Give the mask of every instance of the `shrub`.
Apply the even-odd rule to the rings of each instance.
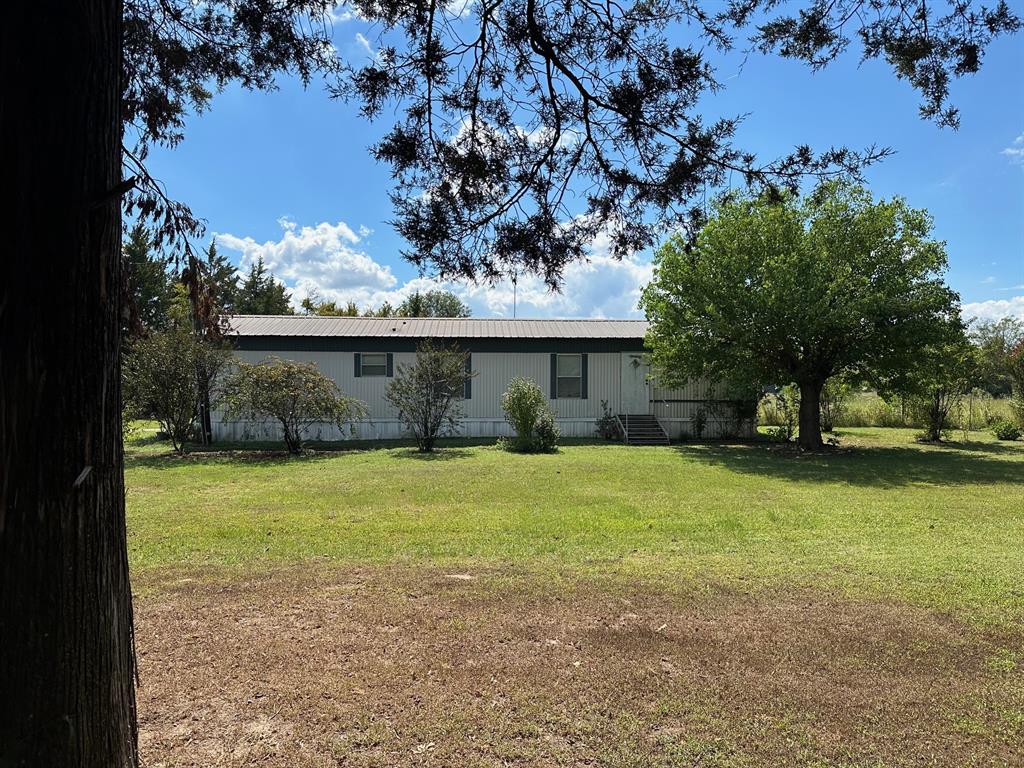
[[[601,400],[602,416],[597,419],[596,426],[597,435],[607,440],[612,440],[621,439],[622,435],[617,418],[609,409],[607,400]]]
[[[224,400],[229,418],[245,418],[253,420],[274,420],[280,423],[286,448],[291,453],[301,452],[304,437],[309,428],[315,423],[330,423],[342,428],[367,415],[365,405],[359,400],[343,395],[331,379],[323,375],[313,363],[300,363],[270,358],[258,364],[241,363],[225,384]]]
[[[553,413],[548,409],[541,414],[534,429],[534,450],[541,452],[553,452],[557,449],[560,433]]]
[[[558,438],[558,432],[546,398],[539,386],[531,379],[523,377],[514,377],[502,397],[501,402],[506,418],[517,434],[511,444],[512,449],[520,451],[553,450]],[[551,425],[546,424],[540,428],[546,431],[545,438],[538,436],[538,427],[545,416]],[[507,448],[510,444],[505,440],[504,444]]]
[[[153,418],[159,422],[160,430],[171,442],[175,451],[182,453],[186,442],[191,440],[204,386],[211,387],[231,356],[226,348],[207,343],[187,329],[174,328],[134,340],[126,353],[122,370],[124,402],[124,416],[128,418]],[[217,392],[210,391],[211,399],[215,404]]]
[[[703,408],[698,408],[694,413],[691,419],[691,424],[694,437],[698,440],[702,439],[707,425],[707,411]]]
[[[464,395],[467,377],[467,354],[456,349],[447,349],[428,340],[418,346],[414,364],[399,364],[396,374],[388,386],[384,397],[398,410],[399,418],[413,434],[420,452],[432,452],[436,439],[444,432],[457,432],[462,420],[461,401]]]
[[[1008,420],[1003,420],[992,425],[992,433],[998,440],[1011,441],[1019,439],[1022,433],[1020,428],[1013,422]]]
[[[845,413],[850,398],[851,390],[850,384],[838,377],[832,377],[826,383],[822,390],[820,398],[820,409],[821,429],[825,432],[833,432]]]

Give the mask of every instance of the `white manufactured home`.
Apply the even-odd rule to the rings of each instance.
[[[511,434],[499,401],[510,380],[517,375],[533,379],[547,395],[563,436],[594,437],[596,421],[603,413],[602,403],[623,422],[631,442],[661,442],[694,434],[697,423],[705,421],[703,436],[748,434],[753,424],[738,423],[731,401],[710,399],[708,387],[694,383],[682,389],[664,389],[652,381],[644,353],[645,320],[583,320],[233,316],[230,336],[239,359],[253,363],[272,357],[316,364],[344,393],[366,402],[369,418],[355,426],[356,439],[404,438],[408,434],[383,394],[401,364],[414,362],[417,345],[427,339],[467,351],[473,377],[467,379],[463,403],[462,436],[487,437]],[[218,419],[213,423],[215,440],[276,439],[276,426]],[[309,435],[311,439],[338,440],[349,436],[326,424]]]

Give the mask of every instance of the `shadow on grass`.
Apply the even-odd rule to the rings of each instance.
[[[260,449],[228,450],[212,447],[194,450],[188,449],[182,456],[170,450],[159,453],[130,454],[126,453],[124,461],[126,468],[141,467],[155,469],[171,469],[186,466],[201,466],[219,464],[225,464],[279,466],[291,463],[299,463],[319,461],[338,455],[343,452],[337,450],[329,452],[317,451],[307,451],[299,455],[290,454],[283,450],[266,450]]]
[[[390,456],[400,459],[410,459],[429,462],[436,461],[447,461],[468,458],[473,455],[473,452],[464,448],[452,447],[438,447],[430,452],[422,452],[413,447],[404,447],[404,448],[393,450]]]
[[[954,445],[930,447],[859,447],[839,450],[831,454],[802,454],[788,446],[752,443],[744,445],[681,445],[676,449],[689,460],[720,467],[736,472],[801,482],[844,483],[852,485],[894,488],[919,484],[945,486],[1002,483],[1024,486],[1024,451],[983,444]],[[1021,461],[1003,460],[1002,455],[1016,455]]]

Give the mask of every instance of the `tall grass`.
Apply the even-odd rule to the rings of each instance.
[[[888,402],[872,391],[853,393],[835,422],[835,427],[886,427],[895,428],[904,427],[923,428],[924,424],[914,418],[911,407],[899,401]],[[982,430],[1001,420],[1013,420],[1013,413],[1009,399],[992,397],[984,392],[977,391],[965,396],[958,411],[953,416],[953,428]],[[758,414],[759,424],[767,426],[781,426],[785,421],[774,395],[769,395],[761,403]]]

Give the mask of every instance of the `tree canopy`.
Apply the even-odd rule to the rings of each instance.
[[[463,318],[472,316],[470,308],[455,294],[444,290],[434,289],[423,292],[416,291],[405,299],[399,306],[396,312],[397,316],[406,317],[440,317]]]
[[[922,117],[955,127],[959,114],[948,98],[951,81],[977,71],[993,38],[1019,30],[1020,21],[1003,0],[984,7],[967,0],[806,0],[784,5],[772,0],[748,0],[710,5],[700,0],[661,0],[628,4],[545,0],[487,0],[471,4],[436,0],[352,0],[342,8],[371,23],[380,46],[373,60],[358,67],[340,59],[331,42],[333,1],[315,0],[275,3],[126,0],[123,112],[134,145],[125,148],[125,164],[137,180],[126,205],[157,221],[162,236],[186,236],[202,228],[186,207],[170,200],[144,169],[145,154],[153,143],[173,146],[182,139],[187,113],[207,109],[215,90],[236,82],[246,88],[270,89],[278,72],[295,73],[306,83],[322,75],[332,95],[355,101],[369,119],[396,112],[398,119],[372,152],[394,170],[395,227],[410,245],[403,254],[423,269],[448,277],[487,278],[531,270],[556,286],[565,264],[583,257],[593,236],[605,230],[617,255],[649,246],[664,228],[695,232],[704,214],[697,201],[735,177],[758,188],[795,187],[808,175],[823,178],[855,172],[889,153],[887,148],[808,147],[795,136],[792,151],[779,158],[758,158],[732,141],[741,116],[703,117],[700,99],[724,86],[715,72],[719,57],[743,42],[762,52],[799,60],[817,70],[854,47],[863,59],[882,59],[920,94]]]
[[[261,256],[252,264],[248,273],[236,288],[234,298],[234,311],[238,314],[256,314],[269,315],[294,314],[290,301],[290,294],[283,283],[276,279],[267,269]]]
[[[641,304],[651,322],[648,338],[652,361],[660,379],[669,385],[703,377],[749,387],[795,382],[801,387],[800,444],[808,448],[820,447],[819,397],[826,380],[842,373],[885,386],[895,386],[896,378],[913,369],[922,350],[962,335],[957,294],[944,283],[946,256],[943,243],[929,239],[933,222],[925,211],[911,208],[901,198],[875,201],[865,189],[831,181],[803,199],[788,193],[780,200],[767,195],[734,197],[719,202],[692,249],[680,236],[670,239],[656,254],[654,279],[643,293]]]
[[[1015,349],[1024,343],[1024,322],[1010,317],[1004,317],[997,321],[986,321],[976,322],[971,329],[971,338],[978,349],[981,384],[990,394],[1000,396],[1010,395],[1013,391],[1012,356]]]

